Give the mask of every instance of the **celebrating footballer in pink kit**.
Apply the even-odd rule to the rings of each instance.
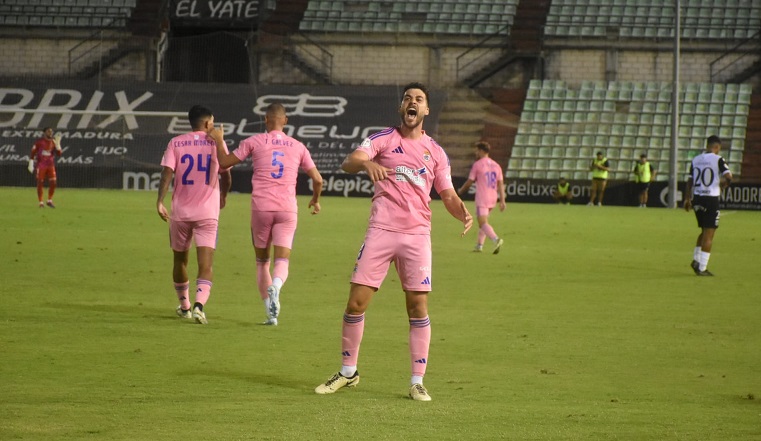
[[[493,254],[498,254],[504,242],[503,239],[499,238],[488,221],[490,212],[495,207],[499,195],[500,212],[505,210],[505,195],[501,167],[489,157],[491,147],[487,142],[481,141],[474,145],[477,160],[472,167],[468,179],[457,192],[462,196],[475,182],[476,192],[475,199],[476,211],[479,228],[477,243],[474,252],[481,252],[486,236],[494,243]]]
[[[215,140],[210,137],[210,132],[214,131],[214,118],[210,109],[197,105],[191,108],[188,115],[193,132],[175,137],[169,142],[161,162],[163,168],[158,192],[157,209],[159,216],[170,223],[170,244],[174,254],[173,276],[175,288],[180,304],[177,308],[177,315],[183,318],[192,318],[200,324],[207,324],[204,307],[210,295],[213,276],[212,266],[217,236],[220,209],[224,207],[227,194],[231,185],[231,174],[229,170],[221,170],[217,158],[217,148]],[[189,249],[194,238],[197,251],[198,271],[196,297],[191,311],[187,268]],[[173,177],[175,186],[172,195],[171,216],[162,202],[169,189]],[[226,146],[222,140],[218,148],[227,151]]]
[[[349,298],[343,319],[342,336],[342,369],[314,390],[319,394],[331,394],[344,387],[355,387],[359,382],[357,363],[360,344],[363,336],[365,312],[371,299],[381,285],[392,261],[400,277],[406,300],[409,322],[409,345],[412,375],[409,396],[414,400],[429,402],[431,398],[423,384],[423,377],[426,370],[431,333],[427,303],[432,284],[430,232],[431,228],[430,191],[435,188],[449,213],[464,224],[463,236],[472,225],[472,218],[454,189],[451,181],[449,161],[445,151],[421,129],[424,118],[429,113],[427,88],[418,82],[405,86],[399,113],[401,120],[400,126],[388,128],[372,135],[344,160],[341,168],[348,173],[366,172],[376,185],[367,232],[356,261],[352,277]]]
[[[289,274],[289,259],[297,224],[296,184],[299,169],[304,170],[312,180],[313,195],[308,205],[316,215],[320,210],[319,200],[322,187],[322,179],[305,145],[282,132],[288,118],[283,104],[273,103],[268,106],[265,115],[266,132],[246,138],[232,154],[218,150],[221,165],[227,167],[241,162],[250,156],[253,164],[251,211],[251,233],[256,257],[257,283],[260,296],[264,302],[267,319],[263,324],[276,325],[280,310],[279,293]],[[275,261],[270,275],[270,246],[274,246]]]

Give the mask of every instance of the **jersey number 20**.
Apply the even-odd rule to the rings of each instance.
[[[715,175],[713,169],[709,168],[702,169],[695,167],[693,170],[693,179],[695,187],[710,187],[714,182]]]

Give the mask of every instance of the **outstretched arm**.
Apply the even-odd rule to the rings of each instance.
[[[683,206],[686,211],[690,211],[692,207],[692,200],[693,181],[690,177],[687,181],[683,198],[684,200]]]
[[[722,190],[728,188],[731,184],[733,177],[732,173],[730,171],[726,171],[722,176],[723,179],[720,182],[720,187]]]
[[[323,181],[321,175],[316,167],[307,171],[307,174],[312,181],[313,187],[313,195],[308,205],[309,208],[313,208],[310,214],[317,214],[320,212],[321,208],[319,201],[323,185]]]
[[[35,143],[32,148],[29,158],[28,165],[28,170],[30,173],[34,173],[35,161],[36,156],[37,152],[37,147]]]
[[[232,181],[231,171],[228,169],[220,173],[220,208],[224,208],[226,204],[226,197],[231,187]]]
[[[498,185],[499,201],[500,211],[504,211],[506,207],[506,201],[505,203],[506,194],[505,189],[504,180],[500,180],[502,181],[498,181]]]
[[[221,168],[229,168],[241,162],[233,153],[229,153],[225,150],[223,125],[221,123],[219,126],[214,128],[208,132],[208,136],[215,141],[217,152],[218,161]]]
[[[462,196],[470,188],[474,181],[470,179],[468,179],[457,191],[457,195]]]
[[[165,166],[162,171],[159,186],[157,204],[157,211],[160,217],[166,222],[168,219],[168,213],[166,208],[163,202],[165,197],[168,192],[171,180],[174,172],[171,168]]]
[[[54,142],[56,153],[59,157],[62,155],[61,139],[61,135],[57,133],[54,138]]]
[[[472,226],[473,218],[466,208],[463,202],[459,197],[453,188],[441,191],[440,196],[448,212],[455,218],[459,220],[463,223],[464,229],[461,235],[462,238]]]

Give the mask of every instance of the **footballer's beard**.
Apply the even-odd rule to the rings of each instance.
[[[424,115],[420,114],[412,115],[405,113],[401,119],[402,125],[406,128],[411,129],[415,129],[422,125],[424,119]]]

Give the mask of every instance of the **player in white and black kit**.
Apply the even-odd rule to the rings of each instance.
[[[706,151],[697,156],[692,160],[689,177],[686,185],[684,207],[686,211],[693,209],[701,232],[697,239],[691,266],[697,276],[714,276],[707,269],[714,235],[719,223],[720,214],[719,207],[719,198],[722,190],[730,185],[732,179],[732,175],[724,159],[718,154],[722,148],[721,139],[714,135],[707,138]]]

